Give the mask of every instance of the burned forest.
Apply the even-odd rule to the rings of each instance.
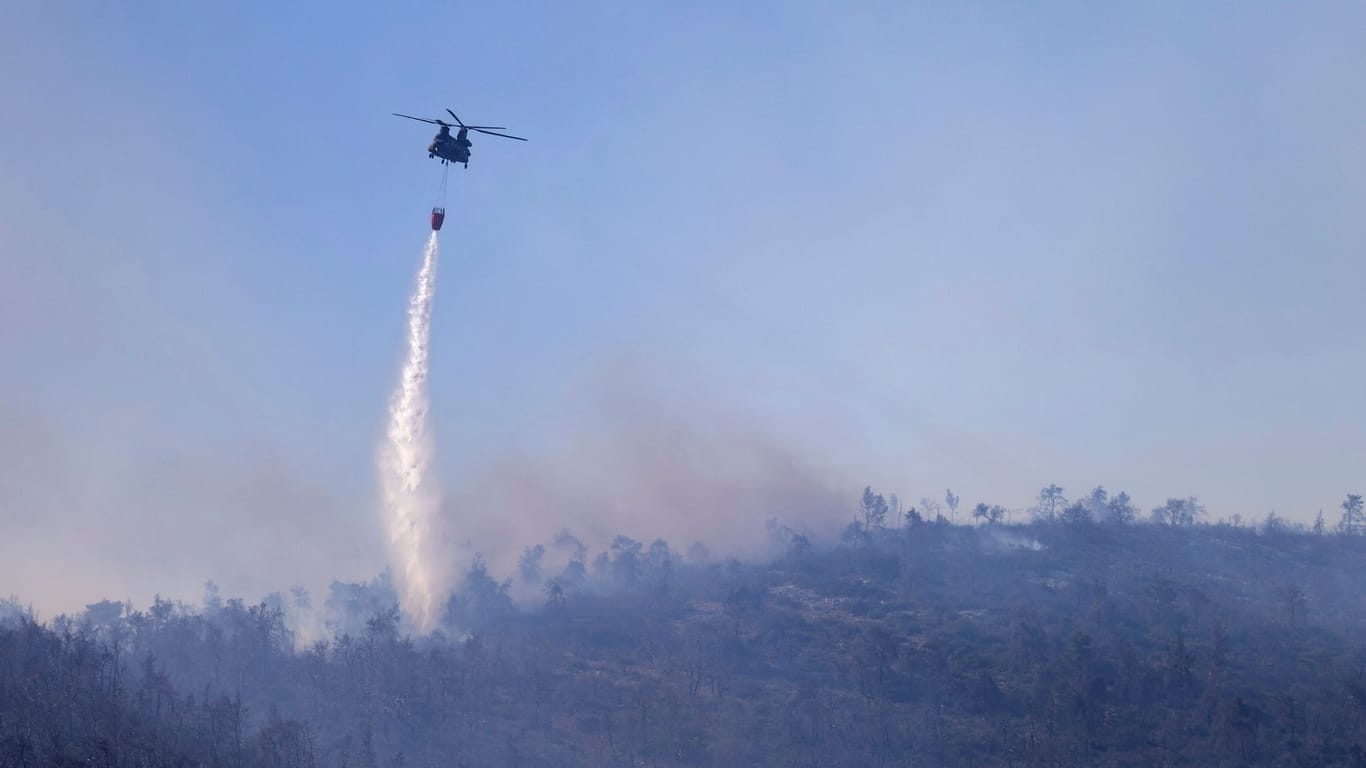
[[[727,560],[620,537],[595,557],[578,544],[563,569],[546,567],[545,546],[527,549],[518,572],[501,578],[477,559],[441,607],[440,628],[425,636],[405,633],[388,575],[363,584],[334,583],[308,628],[300,617],[313,606],[302,590],[253,603],[209,593],[195,606],[158,599],[145,608],[103,600],[78,615],[39,620],[15,600],[6,604],[0,629],[0,766],[885,766],[1366,766],[1366,596],[1355,578],[1366,566],[1359,505],[1345,504],[1342,525],[1305,528],[1271,517],[1257,524],[1205,523],[1174,500],[1141,523],[1120,504],[1107,517],[1081,505],[1039,511],[1034,522],[1010,525],[984,505],[973,527],[909,509],[895,521],[880,497],[867,495],[840,541],[819,542],[771,521],[772,556],[758,561]],[[535,585],[535,599],[513,600]]]

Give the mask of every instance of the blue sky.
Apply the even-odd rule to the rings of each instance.
[[[1024,507],[1043,484],[1128,490],[1146,509],[1170,495],[1200,495],[1214,516],[1282,514],[1305,521],[1366,484],[1366,321],[1359,292],[1366,274],[1366,12],[1361,5],[851,3],[407,5],[403,6],[10,3],[0,16],[0,390],[0,586],[55,612],[105,595],[146,601],[155,590],[191,598],[206,577],[244,594],[376,572],[385,562],[373,481],[374,452],[401,351],[403,312],[441,170],[424,153],[429,127],[389,116],[455,109],[465,120],[504,125],[530,143],[477,138],[471,168],[452,170],[433,334],[433,420],[452,536],[504,555],[561,527],[727,543],[740,522],[787,514],[812,527],[845,514],[836,501],[869,483],[913,500],[952,487],[965,499]]]

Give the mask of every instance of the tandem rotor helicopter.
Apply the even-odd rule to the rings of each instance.
[[[444,202],[446,193],[447,175],[450,163],[459,163],[468,168],[472,143],[467,135],[471,131],[522,141],[528,141],[524,138],[496,132],[505,128],[493,126],[469,126],[464,124],[452,110],[445,109],[455,121],[454,125],[441,119],[422,118],[398,113],[390,113],[396,116],[441,126],[428,149],[429,158],[440,158],[443,166],[443,171],[438,199],[439,205],[433,208],[431,216],[431,227],[434,232],[440,230],[445,216]],[[458,133],[453,137],[450,132],[451,127],[459,127]]]
[[[439,131],[428,148],[429,158],[440,158],[443,164],[452,162],[462,164],[467,168],[472,144],[467,133],[471,131],[523,141],[528,139],[495,132],[505,128],[493,126],[467,126],[449,109],[445,109],[455,121],[454,125],[443,120],[423,118],[396,113],[390,113],[396,116],[439,125]],[[458,125],[459,131],[455,137],[451,136],[450,129]]]

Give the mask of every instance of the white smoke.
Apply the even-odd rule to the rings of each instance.
[[[391,400],[387,439],[380,453],[379,464],[384,505],[389,527],[392,554],[398,566],[394,576],[405,618],[420,632],[430,630],[434,616],[434,579],[427,549],[434,515],[440,504],[439,493],[425,483],[427,469],[432,458],[433,443],[426,431],[428,356],[431,311],[438,254],[437,232],[433,231],[425,249],[422,263],[408,310],[408,351],[398,387]]]

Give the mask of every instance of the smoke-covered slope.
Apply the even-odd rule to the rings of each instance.
[[[445,606],[448,629],[422,641],[400,635],[396,610],[375,610],[373,585],[333,590],[370,619],[298,652],[279,606],[230,602],[197,612],[160,602],[148,612],[127,613],[114,603],[94,606],[84,618],[41,626],[11,618],[0,633],[0,765],[76,764],[389,765],[400,752],[405,765],[940,765],[944,766],[1173,765],[1360,765],[1366,732],[1366,681],[1359,638],[1366,625],[1366,600],[1353,577],[1366,567],[1366,541],[1359,537],[1307,535],[1219,526],[1107,526],[1087,524],[971,528],[926,523],[899,530],[851,531],[844,544],[822,549],[775,527],[787,552],[763,564],[683,562],[665,546],[621,540],[580,575],[517,574],[546,584],[545,599],[519,609],[508,597],[509,588],[477,564]]]

